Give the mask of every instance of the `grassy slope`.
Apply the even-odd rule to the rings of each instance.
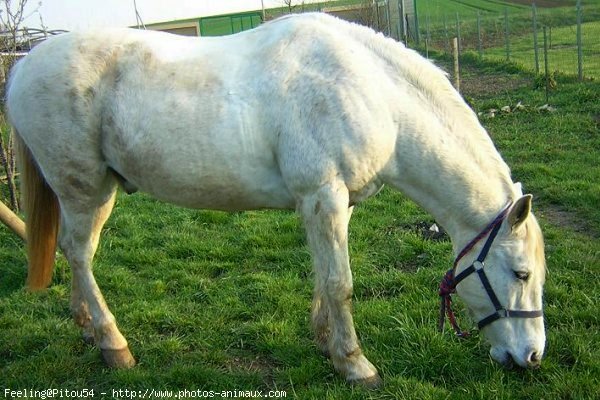
[[[503,13],[505,9],[515,12],[527,10],[528,6],[512,3],[508,1],[470,0],[429,0],[417,2],[417,9],[421,26],[424,27],[425,19],[427,15],[432,21],[443,21],[444,16],[448,17],[449,24],[453,21],[457,13],[464,17],[465,15],[474,16],[479,11],[482,15]]]
[[[577,75],[577,55],[576,26],[567,26],[552,29],[552,45],[549,49],[548,54],[549,71],[559,71],[573,75]],[[590,22],[582,24],[583,62],[584,73],[586,77],[600,78],[600,63],[598,59],[600,55],[600,43],[597,39],[600,35],[600,22]],[[535,61],[532,34],[511,39],[511,60],[520,64],[532,70],[535,68]],[[505,59],[505,47],[500,47],[485,49],[485,57]],[[540,68],[543,72],[543,34],[540,33],[538,39],[540,44],[539,55]]]
[[[600,382],[600,343],[597,307],[600,242],[599,172],[600,132],[593,118],[598,112],[600,86],[596,83],[583,86],[559,82],[560,93],[551,98],[558,111],[554,115],[528,111],[484,121],[515,174],[536,197],[536,210],[546,234],[549,275],[546,289],[547,355],[540,371],[505,371],[489,360],[487,348],[479,335],[463,341],[436,332],[438,280],[450,263],[450,243],[425,240],[414,227],[433,220],[400,194],[387,190],[357,208],[351,226],[351,252],[355,282],[355,321],[367,355],[382,371],[386,384],[382,390],[372,393],[346,386],[312,344],[308,318],[312,286],[310,260],[296,216],[283,212],[224,213],[178,209],[154,201],[143,195],[120,196],[114,214],[108,222],[95,265],[96,276],[140,365],[126,372],[104,369],[97,350],[83,344],[68,312],[70,274],[63,259],[59,260],[53,286],[45,293],[32,294],[24,292],[24,255],[20,242],[0,227],[0,394],[4,388],[93,388],[97,390],[154,388],[228,390],[284,389],[289,397],[337,399],[388,398],[592,398]],[[492,95],[470,95],[479,110],[522,101],[530,106],[543,103],[542,94],[519,89]],[[477,80],[499,72],[488,67],[474,70]],[[459,311],[462,324],[468,324],[465,314]]]
[[[447,39],[457,35],[456,30],[456,13],[460,16],[460,30],[462,50],[477,50],[478,45],[477,24],[477,11],[481,16],[481,37],[484,56],[502,60],[506,59],[504,10],[508,10],[509,22],[511,60],[533,70],[535,64],[531,6],[515,6],[507,7],[500,1],[462,0],[458,1],[448,0],[438,0],[424,3],[419,10],[420,27],[423,35],[429,27],[430,46],[439,49],[448,49]],[[560,2],[561,7],[546,8],[538,5],[538,33],[539,65],[543,71],[543,26],[549,26],[549,71],[558,71],[577,76],[577,47],[575,2]],[[583,19],[582,32],[584,75],[591,78],[600,78],[600,50],[597,38],[600,33],[600,2],[596,0],[583,3]]]

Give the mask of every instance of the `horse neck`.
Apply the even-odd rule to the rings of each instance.
[[[512,183],[509,169],[495,148],[491,140],[470,109],[464,104],[463,115],[443,123],[434,117],[412,121],[400,128],[396,145],[395,170],[397,172],[395,181],[391,183],[435,217],[436,221],[449,233],[456,254],[492,220],[503,208],[509,200],[515,200],[521,190]],[[432,115],[416,113],[411,115]]]
[[[392,157],[387,182],[401,190],[433,215],[452,237],[455,254],[496,216],[509,200],[514,200],[520,191],[512,182],[509,169],[496,150],[491,140],[473,112],[454,89],[440,69],[414,51],[357,26],[348,27],[352,37],[360,41],[382,60],[394,73],[388,76],[388,90],[380,90],[377,96],[386,97],[386,104],[392,104],[395,109],[394,121],[402,121],[397,127],[396,157]]]

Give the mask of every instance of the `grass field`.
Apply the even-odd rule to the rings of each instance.
[[[132,370],[110,370],[104,367],[97,349],[84,344],[69,315],[70,272],[60,256],[52,287],[45,293],[28,293],[23,289],[25,258],[21,241],[0,226],[0,397],[5,396],[5,389],[92,389],[108,398],[119,396],[111,390],[284,390],[291,399],[595,399],[600,392],[600,323],[597,308],[600,267],[600,132],[599,125],[600,83],[581,85],[562,80],[551,101],[556,113],[539,112],[534,107],[544,103],[543,93],[531,92],[528,87],[495,85],[492,93],[489,82],[515,82],[523,78],[485,64],[465,67],[465,81],[472,80],[474,89],[466,95],[478,111],[523,102],[529,108],[484,122],[515,175],[536,198],[535,209],[545,233],[549,274],[545,294],[547,352],[541,369],[534,371],[506,371],[491,361],[481,335],[458,341],[450,332],[436,333],[438,281],[451,262],[450,242],[425,239],[420,231],[434,220],[399,193],[387,189],[357,208],[351,224],[350,247],[355,283],[354,298],[356,326],[367,356],[379,367],[386,385],[376,392],[347,386],[313,344],[308,322],[313,280],[309,258],[297,217],[287,212],[256,212],[226,213],[186,210],[159,203],[143,195],[119,196],[114,212],[105,229],[95,264],[95,275],[139,364]],[[470,324],[459,302],[458,313],[463,326]]]
[[[548,34],[551,39],[551,44],[548,51],[549,72],[556,71],[576,75],[578,70],[578,63],[576,37],[576,26],[571,26],[553,28]],[[600,79],[600,21],[597,22],[590,22],[582,24],[582,42],[586,44],[583,47],[583,69],[586,77]],[[511,39],[511,60],[531,70],[535,70],[535,59],[532,35],[529,35]],[[505,47],[496,47],[485,50],[485,56],[491,58],[506,59]],[[544,69],[543,42],[543,33],[540,31],[538,40],[540,44],[539,53],[539,60],[540,72]]]
[[[481,46],[481,56],[502,60],[506,59],[506,31],[508,36],[510,59],[532,70],[535,69],[533,22],[531,3],[526,1],[505,2],[501,1],[467,0],[432,0],[419,3],[420,47],[424,47],[424,39],[428,37],[428,47],[434,49],[451,53],[451,38],[460,36],[461,51],[479,51]],[[572,75],[578,75],[577,46],[577,19],[575,1],[542,1],[537,3],[538,59],[541,71],[543,71],[543,27],[548,27],[549,57],[549,70]],[[588,78],[600,78],[600,0],[582,2],[582,38],[583,68],[584,76]],[[508,18],[508,26],[505,19],[505,11]]]
[[[512,11],[522,11],[527,10],[530,6],[508,1],[472,0],[427,0],[417,2],[417,11],[421,21],[421,26],[423,26],[424,19],[427,15],[432,21],[442,21],[445,15],[451,19],[455,17],[456,13],[463,15],[474,15],[478,12],[485,14],[498,14],[503,13],[506,8]]]

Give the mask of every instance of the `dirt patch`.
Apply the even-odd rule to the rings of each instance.
[[[560,227],[565,228],[592,238],[600,238],[600,233],[587,222],[573,213],[565,210],[553,205],[548,205],[539,210],[538,213],[540,217],[545,219],[554,225]]]
[[[514,91],[520,88],[531,86],[531,79],[520,75],[499,71],[487,71],[483,72],[474,66],[468,65],[461,65],[461,92],[463,96],[482,97],[487,97]],[[434,63],[448,73],[450,81],[455,82],[452,73],[453,66],[448,62],[441,60],[436,60]]]
[[[245,357],[236,356],[227,360],[226,365],[228,370],[232,372],[237,372],[241,371],[246,372],[257,373],[264,376],[270,376],[274,367],[272,362],[259,356]]]
[[[492,96],[516,90],[523,87],[531,86],[531,80],[520,76],[506,73],[494,73],[478,74],[474,71],[469,71],[469,68],[465,68],[462,73],[461,80],[461,91],[463,95],[474,96]]]

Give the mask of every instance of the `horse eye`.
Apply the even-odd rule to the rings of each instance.
[[[526,271],[514,271],[513,269],[513,272],[516,278],[523,281],[527,281],[529,279],[530,275],[530,273]]]

